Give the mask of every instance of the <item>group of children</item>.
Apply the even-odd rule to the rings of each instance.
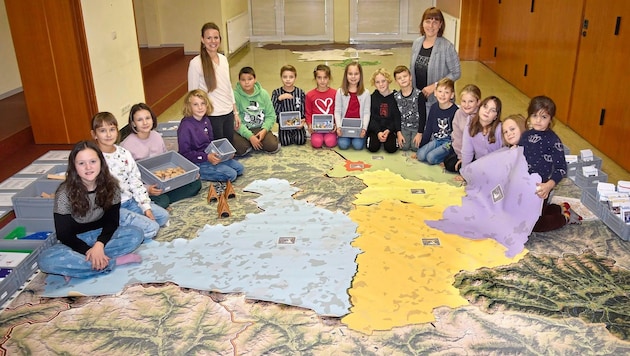
[[[281,68],[282,87],[275,89],[270,96],[256,80],[256,74],[250,66],[242,68],[234,91],[236,115],[241,121],[234,125],[234,132],[223,132],[223,137],[215,136],[210,116],[214,107],[205,90],[193,89],[184,96],[183,117],[177,131],[179,153],[199,167],[199,179],[166,193],[152,185],[143,185],[136,161],[165,153],[165,143],[156,131],[157,119],[150,107],[140,102],[131,108],[128,123],[133,132],[118,145],[118,124],[112,113],[102,112],[93,116],[91,132],[95,142],[79,142],[70,154],[67,178],[55,195],[54,218],[59,244],[41,254],[40,265],[43,271],[67,277],[85,277],[109,271],[116,265],[141,261],[133,252],[138,245],[155,237],[160,227],[168,224],[169,214],[166,209],[173,202],[197,195],[201,188],[201,180],[225,182],[234,180],[244,172],[243,164],[233,158],[221,159],[214,152],[207,153],[208,145],[215,139],[226,138],[234,145],[236,157],[254,151],[277,152],[282,145],[304,145],[309,137],[313,148],[330,147],[364,149],[375,152],[383,148],[387,152],[415,150],[417,159],[430,164],[442,164],[447,171],[456,172],[480,158],[504,147],[522,146],[531,173],[537,173],[543,178],[535,193],[544,201],[542,213],[533,231],[549,231],[577,221],[567,203],[561,206],[548,204],[549,193],[566,174],[563,144],[551,129],[556,106],[549,97],[533,97],[528,108],[528,119],[514,114],[501,121],[502,104],[498,96],[481,97],[481,90],[475,85],[465,85],[460,93],[460,107],[454,104],[455,93],[454,82],[447,78],[438,81],[434,92],[437,100],[427,111],[424,95],[412,86],[410,70],[404,66],[395,67],[393,76],[381,67],[372,74],[371,83],[376,89],[371,95],[365,87],[362,67],[357,61],[346,65],[341,87],[336,90],[330,88],[331,72],[328,66],[321,64],[312,72],[317,86],[307,93],[295,86],[298,71],[289,64]],[[299,112],[299,125],[289,130],[280,129],[276,138],[272,130],[282,112]],[[325,132],[313,130],[313,116],[317,114],[333,115],[333,128]],[[356,137],[344,137],[343,119],[354,119],[361,123]],[[390,85],[395,79],[401,90],[391,90]]]

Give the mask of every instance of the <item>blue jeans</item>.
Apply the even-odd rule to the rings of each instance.
[[[143,232],[145,241],[153,239],[158,233],[160,226],[164,226],[169,220],[169,213],[163,208],[152,202],[151,203],[151,209],[156,221],[152,220],[145,216],[139,204],[134,199],[130,199],[121,203],[120,215],[119,222],[120,226],[134,226],[140,228]]]
[[[348,149],[351,145],[356,150],[361,150],[364,148],[365,144],[365,138],[338,137],[337,145],[339,149],[344,150]]]
[[[438,164],[443,162],[450,152],[451,142],[450,138],[446,139],[433,139],[429,142],[417,150],[417,159],[422,162],[426,162],[432,165]]]
[[[200,169],[199,173],[202,180],[208,181],[221,182],[234,181],[239,176],[243,174],[244,166],[239,162],[233,159],[230,159],[215,165],[209,162],[205,162],[197,164]]]
[[[132,226],[119,226],[104,248],[105,255],[110,258],[108,266],[102,270],[93,270],[90,262],[86,260],[86,256],[73,250],[62,243],[58,243],[44,250],[40,255],[38,260],[39,268],[44,272],[50,274],[56,274],[76,278],[86,278],[111,272],[115,268],[116,262],[116,258],[130,253],[136,250],[143,240],[143,236],[142,232],[139,228]],[[90,246],[94,245],[102,230],[98,229],[79,234],[76,236]]]

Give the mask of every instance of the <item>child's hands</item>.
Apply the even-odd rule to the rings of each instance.
[[[555,186],[555,181],[554,181],[550,179],[550,180],[544,183],[537,183],[536,192],[537,195],[542,199],[544,199],[548,198],[549,194],[551,191]]]
[[[211,164],[216,165],[220,163],[221,162],[219,157],[214,153],[209,153],[207,157],[208,160]]]
[[[154,185],[150,185],[147,187],[147,191],[150,196],[157,196],[162,194],[164,190],[157,188],[157,184],[152,184]]]
[[[390,131],[388,129],[384,131],[378,133],[377,136],[380,142],[385,142],[388,136]]]
[[[300,124],[298,127],[300,129],[301,129],[306,125],[306,121],[303,117],[303,119],[301,119]]]
[[[259,139],[261,142],[264,139],[267,133],[267,130],[265,129],[261,129],[256,135]]]
[[[416,135],[414,137],[413,142],[416,148],[419,148],[422,137],[422,134],[420,133],[416,133]]]
[[[433,94],[436,88],[435,84],[431,84],[429,85],[428,85],[421,90],[423,95],[427,98],[432,94]]]
[[[253,148],[253,149],[258,150],[262,149],[262,145],[261,141],[257,135],[252,135],[249,140]]]
[[[150,219],[155,221],[155,218],[153,214],[151,209],[147,209],[144,213],[144,215]]]
[[[399,131],[397,134],[397,144],[399,148],[403,146],[406,141],[402,133]]]
[[[105,255],[104,250],[104,246],[102,242],[98,241],[86,252],[86,261],[90,262],[93,270],[102,270],[108,266],[109,261],[109,257]]]
[[[337,135],[338,137],[342,137],[342,133],[341,128],[336,128]]]
[[[284,93],[279,96],[278,95],[278,100],[283,101],[281,100],[292,99],[293,97],[293,95],[289,93]]]
[[[362,129],[360,135],[361,138],[364,138],[366,134],[366,130],[364,129]]]
[[[456,171],[459,171],[460,167],[461,167],[462,161],[460,158],[456,163],[454,167]]]

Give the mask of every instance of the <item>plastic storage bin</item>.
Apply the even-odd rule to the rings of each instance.
[[[53,195],[62,181],[60,180],[56,180],[38,179],[12,197],[13,207],[16,217],[21,218],[32,218],[53,219],[53,212],[54,198],[47,198],[41,197],[42,193]]]
[[[594,214],[599,218],[603,219],[604,214],[604,210],[608,210],[605,204],[599,201],[598,195],[596,187],[587,187],[583,188],[580,201]]]
[[[361,127],[362,123],[361,119],[349,118],[343,118],[341,125],[342,137],[356,138],[360,137],[361,131]]]
[[[280,129],[296,129],[300,126],[301,122],[301,116],[299,111],[291,111],[287,112],[281,112],[279,119],[279,125]]]
[[[152,185],[154,184],[165,192],[175,189],[192,182],[196,179],[200,168],[178,153],[174,151],[169,151],[160,155],[137,161],[141,176],[142,181],[146,184]],[[181,167],[186,173],[164,180],[160,179],[154,172],[177,167]]]
[[[225,138],[212,141],[208,146],[205,151],[207,153],[215,153],[219,157],[221,161],[225,161],[232,158],[233,155],[236,151],[232,144]]]
[[[162,135],[164,137],[177,137],[177,131],[180,124],[180,121],[167,121],[169,122],[159,123],[157,124],[156,131]]]
[[[582,188],[597,187],[597,182],[607,182],[608,178],[607,174],[597,168],[598,174],[599,175],[595,176],[587,177],[583,175],[582,168],[579,168],[576,172],[575,181],[576,185]]]
[[[605,225],[606,225],[616,234],[623,240],[628,241],[630,240],[630,224],[626,224],[620,216],[613,213],[608,208],[604,213],[603,221]]]
[[[3,305],[19,288],[22,283],[18,284],[18,279],[16,271],[12,270],[9,274],[0,281],[0,305]]]
[[[328,132],[334,129],[334,119],[332,114],[313,114],[312,117],[312,130],[315,132]]]
[[[27,252],[28,254],[16,267],[12,267],[12,274],[14,274],[17,279],[18,287],[22,285],[27,279],[31,277],[38,268],[37,260],[40,254],[46,246],[46,241],[34,240],[30,241],[26,240],[0,240],[0,252],[16,251],[23,252]]]

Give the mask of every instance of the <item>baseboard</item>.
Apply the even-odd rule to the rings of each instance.
[[[22,87],[18,87],[18,88],[13,89],[4,93],[0,94],[0,100],[2,100],[19,93],[23,91],[23,89]]]

